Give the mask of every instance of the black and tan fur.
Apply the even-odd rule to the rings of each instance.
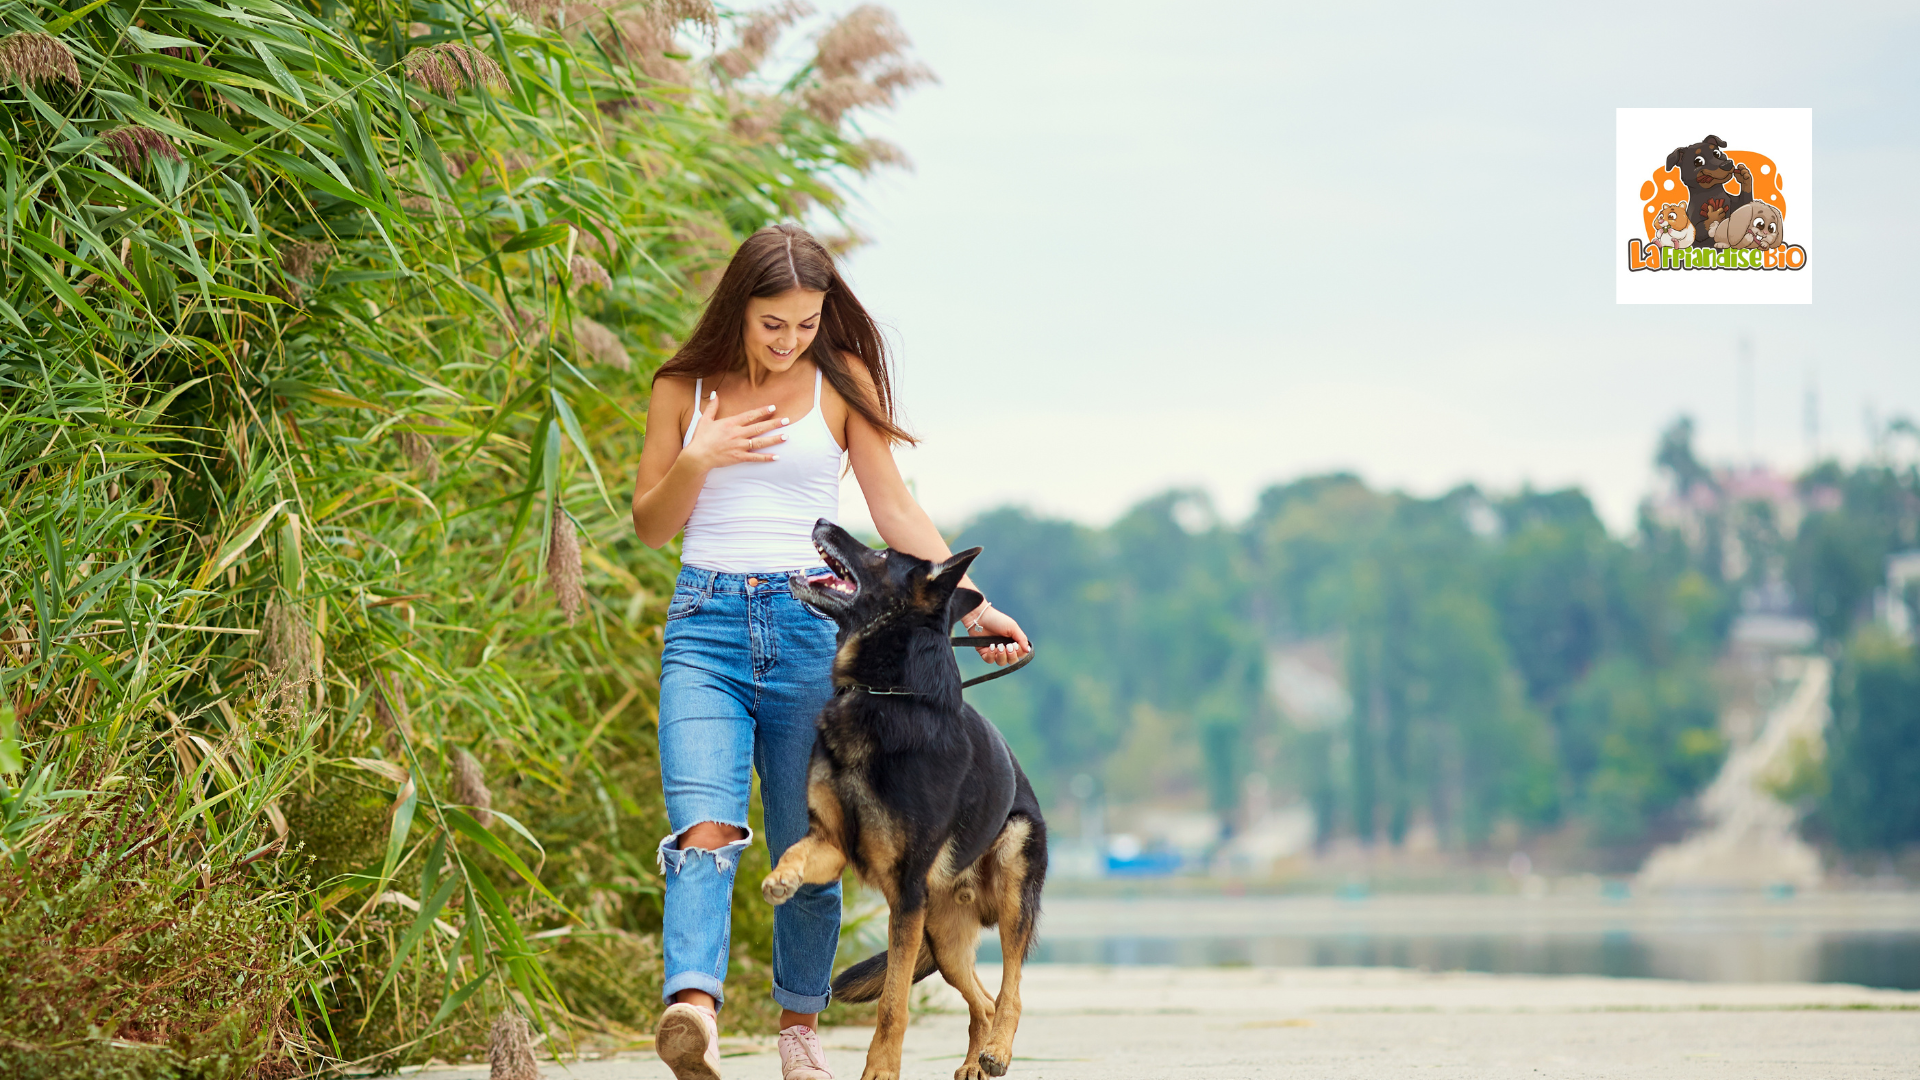
[[[885,896],[890,908],[888,950],[847,968],[832,983],[835,998],[854,1002],[879,999],[879,1017],[861,1080],[897,1080],[911,984],[937,970],[968,1002],[970,1043],[955,1080],[1004,1075],[1020,1015],[1020,975],[1034,940],[1046,863],[1045,827],[1034,792],[996,728],[962,700],[959,673],[947,637],[956,616],[979,603],[979,595],[958,585],[978,548],[936,564],[892,551],[874,551],[823,519],[812,534],[838,581],[793,583],[796,595],[833,617],[839,627],[834,696],[821,713],[809,781],[809,834],[787,850],[762,885],[771,903],[783,903],[803,884],[836,882],[846,865]],[[998,998],[989,997],[973,970],[980,929],[998,925],[1004,970]]]

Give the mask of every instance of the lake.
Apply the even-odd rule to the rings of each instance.
[[[1226,896],[1046,897],[1036,961],[1074,964],[1295,967],[1370,966],[1533,974],[1595,975],[1737,982],[1834,982],[1920,990],[1920,894],[1901,892],[1760,895],[1630,896]],[[982,943],[982,960],[998,957],[997,942],[989,931]]]

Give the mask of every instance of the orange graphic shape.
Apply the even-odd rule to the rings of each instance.
[[[1689,202],[1689,193],[1682,181],[1679,168],[1660,167],[1652,172],[1650,181],[1644,182],[1641,188],[1643,224],[1646,239],[1651,241],[1655,236],[1654,222],[1662,203]],[[1754,201],[1771,204],[1781,212],[1784,227],[1787,207],[1778,170],[1770,158],[1757,152],[1741,150],[1726,150],[1727,156],[1737,163],[1746,165],[1752,178]],[[1731,197],[1741,188],[1737,178],[1731,178],[1722,188]]]

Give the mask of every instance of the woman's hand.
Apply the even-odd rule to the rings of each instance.
[[[997,608],[989,606],[984,616],[975,624],[962,620],[971,634],[981,636],[1000,636],[1014,638],[1017,644],[978,647],[977,651],[981,659],[994,665],[1007,665],[1015,662],[1032,652],[1032,646],[1023,631],[1014,619]]]
[[[713,393],[701,408],[701,420],[690,442],[679,455],[702,471],[743,462],[763,462],[776,460],[778,455],[756,452],[786,442],[786,433],[766,434],[790,423],[789,418],[771,418],[775,406],[753,409],[727,418],[719,418],[717,393]]]

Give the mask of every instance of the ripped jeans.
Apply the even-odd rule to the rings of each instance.
[[[739,858],[752,836],[714,851],[681,847],[677,839],[694,824],[714,822],[747,830],[750,768],[760,776],[765,839],[774,862],[808,830],[806,787],[817,714],[830,696],[836,627],[829,619],[792,596],[785,573],[758,575],[726,574],[688,566],[681,571],[668,614],[660,673],[659,742],[661,773],[671,833],[659,843],[659,859],[665,886],[663,930],[664,999],[691,988],[722,999],[730,944],[732,891]],[[773,996],[785,1009],[812,1014],[825,1008],[840,926],[841,890],[838,884],[804,887],[774,913]]]

